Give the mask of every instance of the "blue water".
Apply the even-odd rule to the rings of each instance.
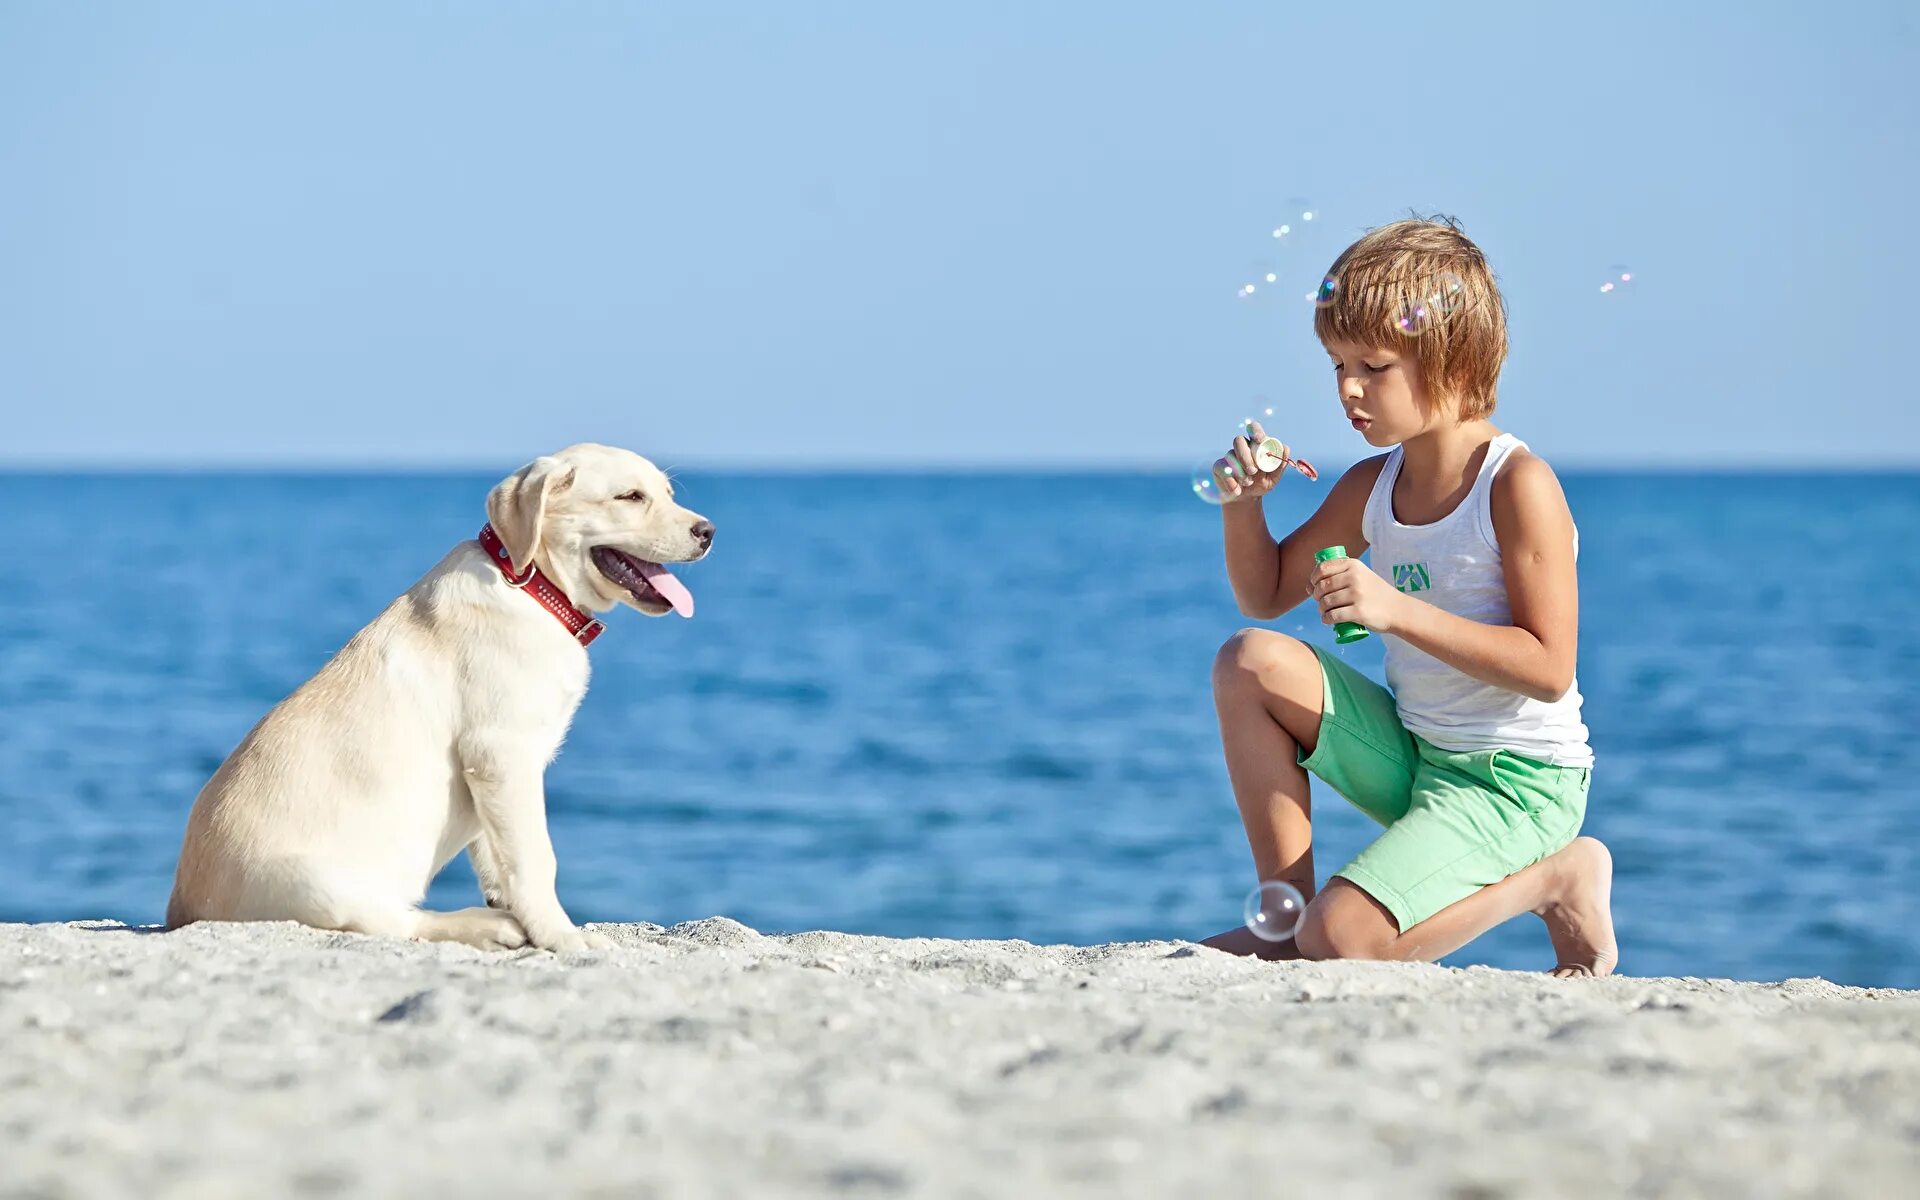
[[[693,622],[620,613],[593,648],[594,684],[547,785],[564,901],[578,919],[672,921],[725,913],[758,928],[1073,941],[1207,935],[1236,922],[1251,870],[1216,742],[1207,675],[1216,646],[1241,625],[1224,584],[1217,519],[1173,477],[693,477],[682,495],[719,524],[716,554],[684,573],[701,605]],[[1568,475],[1564,481],[1583,535],[1581,682],[1597,756],[1587,829],[1614,847],[1624,968],[1635,973],[1774,979],[1816,974],[1855,984],[1920,985],[1920,590],[1908,579],[1920,541],[1920,476]],[[256,719],[479,522],[488,478],[420,475],[0,476],[9,566],[0,617],[0,920],[160,919],[185,815],[198,788]],[[1548,960],[1544,932],[1530,916],[1494,932],[1449,961],[1538,968]],[[1371,824],[1317,788],[1318,860],[1330,871],[1371,836]],[[1269,508],[1289,529],[1322,490],[1287,484]],[[435,884],[435,905],[475,902],[463,862]],[[1331,644],[1305,607],[1274,626]],[[1378,679],[1376,639],[1343,649]]]

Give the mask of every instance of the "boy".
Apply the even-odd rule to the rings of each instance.
[[[1336,259],[1320,292],[1314,330],[1331,357],[1342,408],[1369,445],[1394,449],[1353,466],[1300,528],[1275,544],[1259,503],[1287,467],[1261,472],[1246,436],[1217,464],[1230,584],[1245,615],[1271,620],[1311,596],[1325,624],[1357,621],[1384,639],[1389,692],[1327,650],[1265,629],[1242,630],[1220,650],[1212,677],[1226,761],[1260,880],[1285,879],[1311,900],[1292,942],[1268,944],[1239,928],[1207,940],[1214,948],[1275,958],[1436,960],[1518,913],[1534,911],[1546,922],[1558,960],[1554,975],[1607,976],[1618,959],[1610,913],[1611,858],[1600,841],[1575,836],[1583,820],[1592,760],[1576,680],[1578,535],[1560,485],[1548,465],[1490,422],[1507,345],[1504,304],[1483,254],[1450,218],[1399,221],[1365,235]],[[1337,790],[1387,829],[1315,895],[1308,773]],[[1337,544],[1352,557],[1316,563],[1314,551]],[[1379,575],[1358,558],[1370,546]]]

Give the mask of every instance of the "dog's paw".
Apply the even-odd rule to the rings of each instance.
[[[558,954],[572,954],[611,949],[614,943],[604,935],[569,925],[535,932],[531,940],[536,947]]]
[[[506,912],[487,908],[470,908],[450,913],[422,913],[420,934],[434,940],[460,942],[482,950],[501,951],[518,949],[528,944],[529,937],[521,922]]]
[[[482,948],[504,950],[516,950],[525,947],[529,941],[528,935],[518,920],[503,911],[490,909],[504,919],[489,929],[489,939],[492,944]]]

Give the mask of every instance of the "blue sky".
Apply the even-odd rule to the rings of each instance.
[[[1508,296],[1515,342],[1497,419],[1559,464],[1920,464],[1913,378],[1920,262],[1910,209],[1920,188],[1920,19],[1896,3],[1667,5],[931,4],[0,3],[0,462],[18,465],[511,465],[575,439],[624,443],[674,465],[1189,465],[1210,456],[1261,394],[1304,454],[1337,464],[1365,452],[1339,412],[1303,295],[1346,239],[1413,209],[1455,213],[1491,256]],[[1243,304],[1232,294],[1261,256],[1274,257],[1282,294]],[[1319,218],[1274,256],[1269,231],[1306,197]],[[1637,273],[1630,291],[1599,294],[1612,263]]]

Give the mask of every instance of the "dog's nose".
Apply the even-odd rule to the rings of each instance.
[[[691,529],[692,536],[705,547],[710,548],[715,534],[715,526],[711,521],[703,519],[694,524]]]

